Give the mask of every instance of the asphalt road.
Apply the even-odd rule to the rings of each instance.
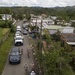
[[[27,63],[28,64],[28,68],[30,71],[31,66],[30,68],[30,63],[34,62],[33,61],[32,51],[30,49],[30,58],[27,57],[27,49],[29,46],[30,43],[29,40],[30,42],[29,37],[28,35],[24,35],[24,45],[19,47],[21,48],[19,49],[23,49],[23,53],[21,59],[21,63],[19,64],[13,65],[9,64],[8,59],[7,60],[4,70],[2,74],[3,75],[25,75],[24,64]],[[23,21],[19,21],[15,24],[18,25],[22,25],[23,23]]]

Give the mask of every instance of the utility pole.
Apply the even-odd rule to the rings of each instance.
[[[41,24],[40,33],[40,40],[42,43],[42,24],[43,20],[41,20]]]
[[[40,70],[38,71],[40,71],[39,75],[42,75],[42,61],[43,63],[42,58],[42,26],[43,20],[41,20],[41,24],[40,33],[39,46],[39,53],[41,58],[40,61],[41,61],[40,64]]]
[[[36,44],[37,42],[37,17],[36,20],[36,34],[35,32],[36,36]]]

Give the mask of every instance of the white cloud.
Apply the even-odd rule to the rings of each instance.
[[[75,5],[75,0],[0,0],[0,6],[15,6],[13,5],[18,6],[38,6],[45,7],[49,7],[62,6],[71,6]]]

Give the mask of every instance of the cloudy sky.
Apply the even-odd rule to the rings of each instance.
[[[60,6],[60,7],[67,6],[71,6],[75,5],[75,0],[0,0],[0,6],[30,6],[28,7],[33,6],[47,7],[51,7]]]

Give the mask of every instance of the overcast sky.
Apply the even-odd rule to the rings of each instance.
[[[0,6],[30,6],[28,7],[33,6],[47,7],[51,7],[60,6],[60,7],[67,6],[71,6],[75,5],[75,0],[0,0]]]

